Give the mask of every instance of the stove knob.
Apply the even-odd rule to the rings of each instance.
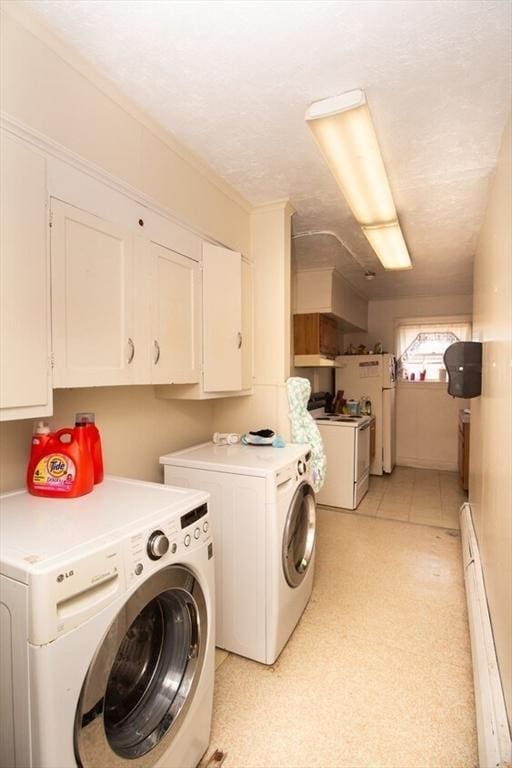
[[[306,471],[306,465],[303,460],[299,460],[297,468],[298,469],[298,473],[301,477]]]
[[[169,541],[166,535],[162,531],[158,530],[150,535],[147,546],[147,550],[149,557],[153,560],[157,560],[167,553],[169,546]]]

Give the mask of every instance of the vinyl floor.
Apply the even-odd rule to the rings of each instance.
[[[468,498],[460,486],[458,474],[453,472],[399,467],[395,467],[393,474],[380,477],[371,476],[369,490],[354,513],[404,521],[418,524],[459,529],[459,512],[461,504]]]
[[[319,508],[316,571],[312,597],[293,635],[274,666],[268,667],[232,654],[218,653],[211,744],[203,763],[216,747],[228,753],[223,768],[477,768],[477,747],[471,660],[458,525],[454,516],[443,512],[443,499],[458,507],[461,499],[449,473],[432,473],[415,470],[375,483],[370,498],[379,496],[378,508],[354,514],[331,508]],[[436,525],[411,518],[411,501],[423,496],[429,502],[440,499],[441,509]],[[399,512],[404,519],[394,519],[389,510],[400,485]],[[404,497],[410,499],[406,517]]]

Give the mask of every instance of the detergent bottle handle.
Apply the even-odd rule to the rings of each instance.
[[[62,428],[54,433],[55,439],[64,444],[70,444],[76,439],[73,430],[69,428]],[[70,440],[62,440],[63,435],[68,435],[70,438]]]

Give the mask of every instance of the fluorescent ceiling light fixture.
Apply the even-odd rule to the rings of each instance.
[[[306,112],[306,120],[358,223],[362,226],[378,227],[394,224],[399,228],[397,214],[375,131],[364,92],[358,89],[341,95],[313,103]],[[412,267],[409,256],[407,266],[394,268],[408,268]],[[407,254],[407,249],[402,237],[404,247]]]
[[[411,269],[412,265],[405,241],[402,234],[399,224],[396,222],[390,225],[373,227],[362,227],[363,232],[386,270],[398,270]]]

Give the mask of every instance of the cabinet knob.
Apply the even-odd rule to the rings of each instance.
[[[157,365],[159,361],[161,352],[160,350],[160,346],[157,340],[154,340],[154,365]]]
[[[239,331],[237,335],[238,339],[238,343],[237,348],[240,349],[241,349],[243,340],[242,333],[240,332]]]
[[[129,351],[128,356],[127,363],[130,364],[132,363],[135,355],[135,346],[133,340],[130,338],[128,338],[128,343]]]

